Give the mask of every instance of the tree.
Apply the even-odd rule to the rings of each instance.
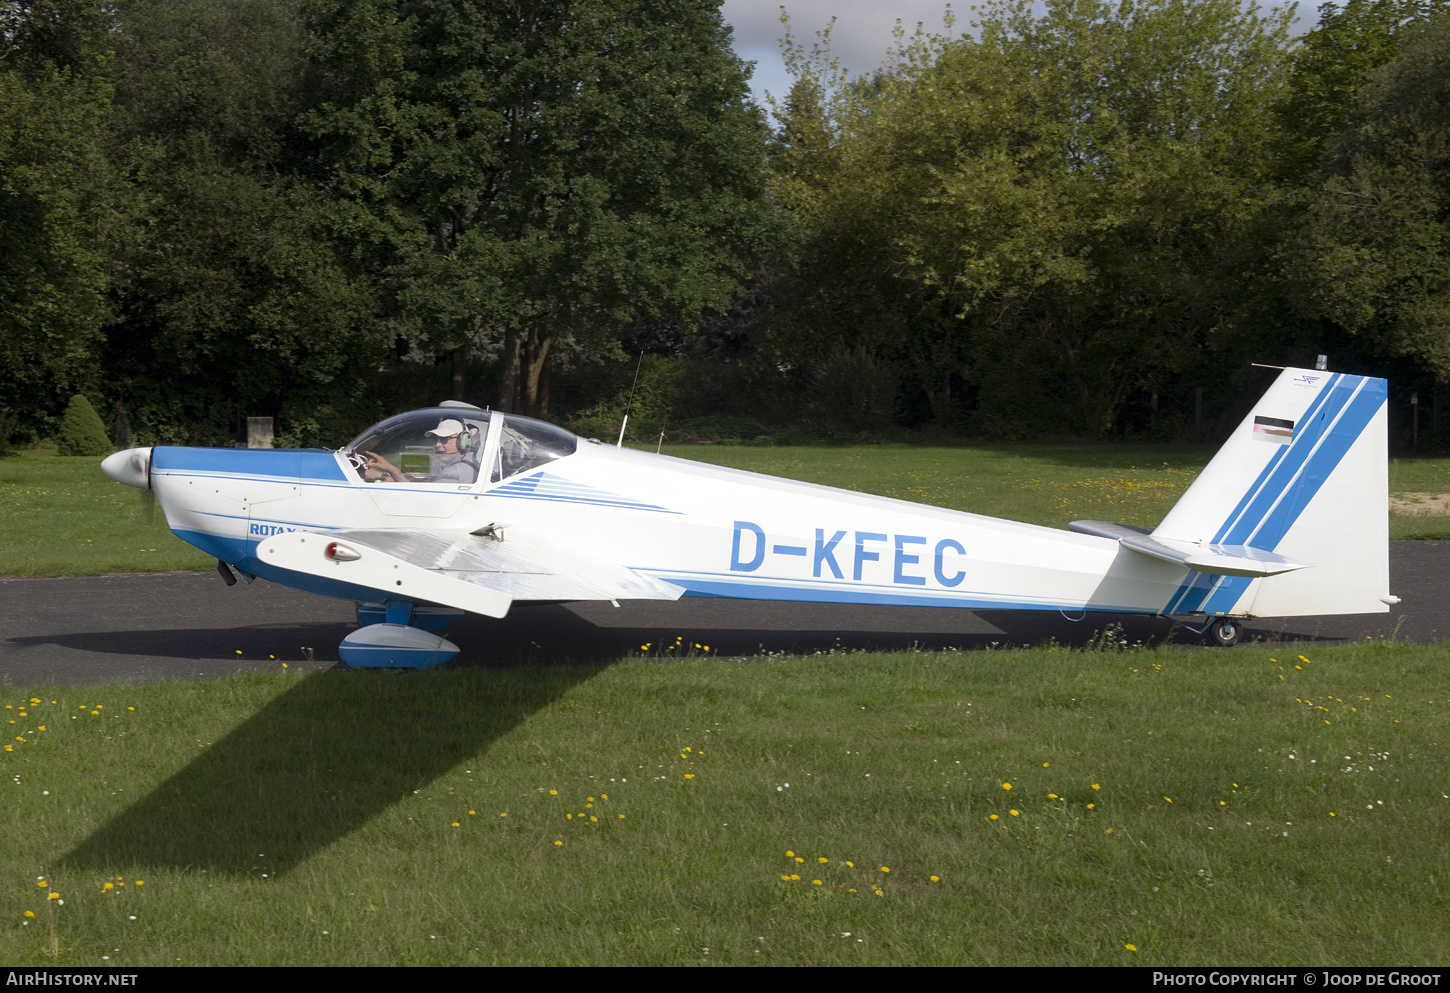
[[[1328,176],[1310,203],[1305,224],[1289,246],[1287,270],[1294,298],[1304,316],[1330,320],[1352,334],[1371,340],[1380,354],[1410,357],[1445,383],[1450,376],[1450,171],[1450,16],[1443,16],[1407,32],[1398,55],[1370,77],[1325,160]]]
[[[384,354],[384,342],[364,320],[369,304],[368,286],[350,274],[330,241],[324,213],[330,197],[297,173],[302,149],[292,124],[307,102],[305,35],[297,5],[261,0],[127,0],[119,4],[111,156],[126,173],[142,222],[132,229],[117,282],[120,316],[107,330],[110,390],[125,394],[136,424],[152,437],[230,444],[245,415],[273,415],[288,422],[280,427],[294,437],[360,386]]]
[[[1279,96],[1289,16],[1245,14],[1235,2],[1055,0],[1044,5],[1008,0],[982,10],[974,37],[905,37],[879,76],[831,87],[827,114],[837,172],[811,205],[795,196],[811,227],[793,283],[793,340],[800,326],[852,329],[835,342],[897,355],[910,366],[939,424],[948,423],[962,389],[974,393],[980,426],[999,432],[1025,426],[1061,429],[1052,419],[1069,414],[1089,437],[1114,428],[1127,396],[1191,374],[1214,353],[1232,322],[1242,243],[1277,194],[1268,181],[1271,107]],[[798,179],[776,184],[783,196],[804,188]]]
[[[95,381],[100,328],[108,317],[107,245],[114,186],[101,150],[111,95],[103,36],[94,30],[100,5],[84,0],[0,4],[0,370],[0,407],[25,412],[23,422],[37,426],[58,414],[65,397]]]
[[[1319,21],[1301,40],[1292,58],[1286,95],[1276,108],[1282,130],[1281,167],[1283,178],[1296,184],[1316,185],[1320,178],[1319,167],[1327,148],[1346,125],[1361,88],[1374,71],[1395,57],[1404,30],[1450,8],[1444,0],[1347,0],[1342,7],[1327,2],[1318,7]]]
[[[76,394],[67,405],[57,436],[57,446],[60,455],[97,456],[111,454],[113,448],[104,426],[94,408],[83,394]]]
[[[619,330],[640,319],[661,318],[696,326],[704,309],[724,310],[769,241],[771,223],[761,180],[764,128],[747,98],[747,70],[732,53],[715,4],[704,0],[519,0],[510,4],[472,0],[331,0],[312,7],[316,60],[326,91],[309,124],[323,148],[321,179],[342,195],[335,217],[338,236],[357,245],[357,260],[382,274],[385,298],[379,321],[406,340],[413,356],[453,355],[457,395],[467,355],[500,359],[499,407],[542,413],[547,404],[547,369],[562,351],[573,357],[611,355]]]

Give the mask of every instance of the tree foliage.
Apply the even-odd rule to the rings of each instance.
[[[1402,32],[1450,9],[1446,0],[1347,0],[1341,8],[1330,2],[1319,6],[1317,24],[1303,38],[1294,53],[1285,96],[1276,109],[1281,129],[1281,175],[1290,182],[1313,183],[1318,179],[1320,164],[1329,146],[1348,123],[1360,91],[1373,72],[1396,56]]]
[[[1044,394],[1068,394],[1080,430],[1092,436],[1112,427],[1128,393],[1165,377],[1186,375],[1212,355],[1230,324],[1238,247],[1275,195],[1266,180],[1271,132],[1264,123],[1281,85],[1288,15],[1259,18],[1231,2],[1057,0],[1044,6],[1010,0],[987,6],[970,35],[956,39],[920,33],[903,41],[878,77],[835,86],[826,125],[775,161],[785,164],[777,191],[812,227],[797,276],[790,338],[798,349],[811,327],[849,329],[815,348],[861,345],[904,359],[941,424],[952,418],[954,384],[975,389],[978,413],[1006,429]],[[838,166],[825,186],[790,169],[808,142],[827,143]],[[811,86],[826,73],[797,48],[796,69]],[[785,131],[806,134],[793,107],[784,118]]]
[[[1450,166],[1450,17],[1442,17],[1409,31],[1395,58],[1371,76],[1324,160],[1328,177],[1312,200],[1304,226],[1290,245],[1289,277],[1297,300],[1305,315],[1331,320],[1351,332],[1371,339],[1381,354],[1412,357],[1443,382],[1450,380]]]
[[[642,351],[673,358],[649,364],[653,428],[727,415],[745,434],[884,435],[890,422],[1004,437],[1184,428],[1197,390],[1235,395],[1250,361],[1297,362],[1326,349],[1366,372],[1450,375],[1448,0],[1353,0],[1320,8],[1318,25],[1291,41],[1286,11],[1262,14],[1233,0],[991,0],[960,33],[900,32],[881,70],[856,78],[832,59],[829,28],[807,46],[788,35],[786,58],[796,78],[768,131],[714,0],[0,0],[0,442],[50,431],[67,399],[81,391],[133,416],[140,441],[231,442],[245,415],[273,414],[288,441],[333,439],[400,404],[437,397],[451,371],[455,396],[542,414],[552,401],[608,422]]]
[[[143,220],[124,246],[123,264],[116,282],[124,311],[108,331],[112,391],[126,394],[133,414],[159,437],[230,442],[241,416],[282,413],[286,404],[305,419],[309,407],[327,403],[338,379],[376,362],[381,346],[362,319],[369,303],[366,286],[348,273],[324,226],[325,193],[298,176],[294,120],[307,104],[301,15],[289,4],[256,0],[129,0],[118,7],[124,29],[116,41],[116,89],[111,154],[125,169]]]
[[[109,454],[113,449],[104,426],[89,400],[83,394],[75,394],[66,407],[57,436],[58,453],[62,455],[101,456]]]
[[[325,99],[309,120],[325,151],[326,181],[344,195],[335,212],[341,236],[359,244],[359,256],[382,273],[385,304],[380,316],[420,358],[453,352],[500,359],[499,405],[530,410],[546,408],[546,370],[556,355],[610,355],[620,329],[645,317],[696,324],[705,308],[723,310],[754,266],[771,229],[761,174],[764,126],[746,98],[746,69],[732,53],[716,5],[700,0],[522,0],[518,2],[350,0],[314,5],[315,56],[324,75]]]
[[[114,183],[101,141],[111,99],[105,52],[90,29],[96,22],[97,3],[56,1],[51,3],[0,3],[0,369],[0,407],[26,411],[32,424],[59,413],[61,399],[95,380],[100,328],[108,317],[106,250]]]

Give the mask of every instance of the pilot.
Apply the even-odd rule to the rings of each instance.
[[[407,474],[375,452],[367,451],[368,460],[365,478],[371,481],[384,479],[395,482],[451,482],[470,484],[476,481],[479,469],[472,433],[457,419],[445,418],[432,430],[424,433],[433,439],[437,471],[431,474]]]

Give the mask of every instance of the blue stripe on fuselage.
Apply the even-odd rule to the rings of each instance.
[[[344,481],[349,480],[338,464],[335,453],[317,449],[234,449],[158,446],[153,449],[151,467],[153,472],[183,472],[218,473],[305,480]]]

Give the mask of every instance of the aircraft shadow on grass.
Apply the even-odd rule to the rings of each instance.
[[[486,771],[489,749],[497,740],[601,670],[600,663],[638,652],[643,644],[668,651],[680,636],[680,654],[700,655],[694,644],[710,644],[708,657],[871,649],[969,649],[1053,640],[1064,646],[1088,643],[1110,623],[1124,623],[1120,637],[1130,642],[1157,643],[1175,633],[1165,620],[1092,615],[1075,624],[1055,615],[1033,628],[1030,639],[994,623],[982,633],[852,630],[848,624],[805,630],[687,630],[688,638],[665,628],[601,627],[561,607],[538,607],[518,613],[529,623],[464,619],[479,628],[469,644],[493,646],[456,659],[449,667],[422,672],[337,671],[306,676],[77,845],[61,862],[67,867],[112,872],[159,868],[278,878],[466,762]],[[225,657],[238,632],[175,632],[189,660],[211,648]],[[67,638],[82,647],[122,652],[134,649],[117,636],[92,634]],[[277,642],[307,637],[331,626],[313,624],[274,627],[265,632]],[[805,620],[863,618],[860,608],[816,607]],[[1021,612],[989,612],[993,623],[1022,622]],[[923,620],[942,615],[922,607]]]
[[[103,824],[60,860],[66,868],[116,872],[164,869],[278,878],[407,799],[465,760],[487,769],[489,746],[537,711],[545,708],[598,669],[547,667],[441,670],[400,676],[390,673],[316,673],[305,676],[128,808]]]

